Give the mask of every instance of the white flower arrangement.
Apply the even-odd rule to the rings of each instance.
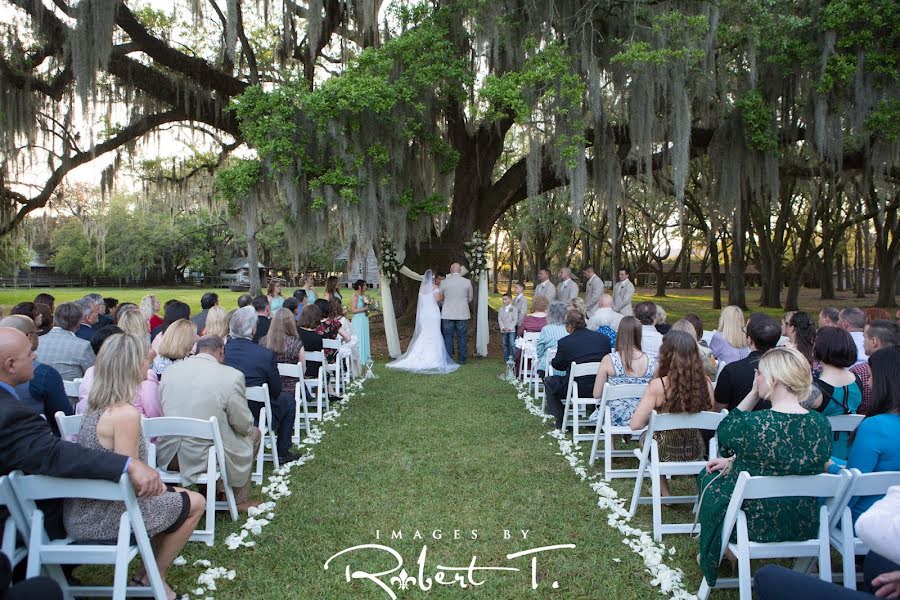
[[[475,231],[469,241],[464,244],[466,258],[470,272],[476,277],[487,270],[488,239],[481,231]]]
[[[399,261],[396,249],[391,241],[386,236],[382,236],[380,243],[380,265],[382,273],[388,280],[392,282],[396,281],[397,277],[402,266]]]

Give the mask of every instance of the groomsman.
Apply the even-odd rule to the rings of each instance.
[[[550,280],[550,272],[546,269],[540,269],[538,273],[539,282],[535,287],[535,296],[542,296],[547,298],[548,302],[553,302],[556,298],[556,289],[554,285]]]
[[[460,365],[465,365],[467,358],[468,325],[471,315],[469,306],[474,297],[472,284],[470,280],[462,277],[460,273],[461,267],[457,262],[450,266],[450,273],[446,279],[441,282],[440,288],[443,304],[441,309],[442,325],[442,332],[448,355],[453,356],[454,337],[456,337],[458,350],[457,361]]]
[[[630,271],[628,268],[622,267],[618,272],[619,281],[615,284],[613,296],[613,309],[620,314],[624,316],[633,316],[632,299],[635,289],[633,284],[629,281]]]
[[[517,313],[516,329],[517,333],[523,321],[528,312],[528,302],[524,295],[525,288],[523,283],[517,282],[514,287],[516,295],[513,300],[513,305],[516,309]]]
[[[566,303],[568,306],[572,300],[578,296],[578,286],[571,278],[571,269],[564,267],[559,270],[558,275],[560,279],[560,282],[557,288],[557,300]]]
[[[599,301],[604,292],[604,282],[596,275],[592,265],[586,265],[583,270],[583,276],[586,281],[585,306],[587,310],[587,314],[589,318],[595,314],[599,307]]]

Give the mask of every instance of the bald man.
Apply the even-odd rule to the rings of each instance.
[[[457,360],[460,365],[466,364],[467,356],[468,332],[468,326],[471,316],[470,305],[474,297],[473,287],[471,281],[461,276],[461,264],[453,263],[450,268],[450,275],[440,283],[440,291],[443,302],[441,309],[442,332],[447,352],[452,358],[454,351],[454,338],[456,338],[457,354]]]
[[[140,461],[108,451],[89,449],[60,439],[53,435],[47,421],[21,403],[14,387],[32,379],[35,355],[28,337],[18,330],[8,327],[0,327],[0,476],[20,469],[27,474],[39,474],[57,477],[95,479],[117,482],[126,472],[140,497],[154,496],[166,491],[158,472]],[[45,515],[45,527],[52,538],[65,537],[65,532],[62,525],[62,506],[60,502],[51,501],[39,503]]]

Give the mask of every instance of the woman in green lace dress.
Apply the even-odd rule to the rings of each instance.
[[[753,388],[735,410],[720,423],[717,434],[721,457],[710,461],[698,478],[701,491],[705,490],[699,513],[701,526],[699,562],[705,578],[711,586],[715,584],[720,558],[723,521],[739,472],[744,471],[755,476],[811,475],[821,473],[831,454],[832,434],[829,422],[819,412],[806,410],[799,403],[808,397],[812,383],[811,372],[807,361],[798,351],[788,348],[777,348],[767,352],[759,362]],[[764,542],[807,539],[817,534],[819,509],[816,498],[785,498],[780,499],[744,501],[743,509],[748,518],[748,531],[750,540]],[[761,397],[772,402],[771,410],[752,411]]]

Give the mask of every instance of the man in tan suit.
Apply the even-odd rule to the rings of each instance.
[[[598,304],[600,299],[604,292],[604,283],[596,274],[592,265],[586,265],[583,270],[583,276],[586,282],[585,301],[585,305],[587,312],[589,318],[593,316],[599,308]]]
[[[615,284],[613,296],[614,300],[613,305],[613,309],[620,314],[624,316],[633,316],[632,299],[635,290],[634,285],[629,281],[630,273],[629,269],[623,267],[619,270],[618,275],[619,281]]]
[[[548,303],[553,302],[556,298],[556,289],[554,285],[550,280],[550,272],[546,269],[540,269],[538,273],[539,282],[535,287],[534,296],[542,296],[547,298]]]
[[[456,336],[458,351],[457,360],[460,365],[466,364],[467,355],[468,325],[471,314],[469,306],[474,297],[473,287],[471,281],[461,276],[461,264],[455,263],[450,266],[450,274],[441,282],[440,289],[443,302],[441,309],[442,331],[446,348],[449,355],[453,357],[454,336]]]
[[[571,269],[564,267],[559,270],[558,275],[560,279],[560,283],[557,287],[557,300],[565,303],[569,305],[573,299],[578,296],[578,286],[571,278]]]
[[[207,420],[214,415],[217,419],[225,452],[225,469],[230,484],[234,489],[238,510],[245,511],[261,502],[248,501],[251,471],[261,440],[260,430],[253,426],[253,417],[247,405],[244,375],[236,369],[221,364],[224,359],[224,344],[219,336],[206,336],[197,341],[197,355],[175,363],[166,370],[160,384],[161,402],[165,416],[193,418]],[[166,466],[177,456],[179,469],[186,483],[193,483],[199,475],[206,472],[209,448],[212,442],[191,438],[170,437],[158,442],[158,464]]]

